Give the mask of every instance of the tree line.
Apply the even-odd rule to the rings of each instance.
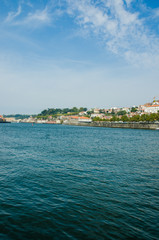
[[[102,119],[98,117],[93,118],[93,121],[114,121],[112,122],[116,121],[129,122],[150,122],[159,121],[159,112],[157,113],[145,114],[139,115],[135,115],[131,117],[126,116],[128,115],[124,115],[120,118],[117,116],[112,116],[112,118],[110,119]]]
[[[79,112],[87,111],[87,108],[86,107],[82,107],[78,108],[76,107],[72,107],[74,108],[62,108],[64,109],[58,108],[51,108],[43,110],[37,117],[42,118],[46,118],[47,116],[51,116],[55,117],[59,115],[70,115],[68,114],[75,115],[81,113]]]

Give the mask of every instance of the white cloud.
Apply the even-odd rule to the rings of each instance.
[[[15,12],[10,12],[5,20],[5,23],[16,26],[22,26],[33,27],[37,27],[51,24],[56,17],[61,16],[62,12],[58,9],[54,9],[52,5],[51,4],[47,4],[43,9],[36,9],[36,10],[33,8],[34,7],[29,5],[31,8],[29,12],[25,12],[25,8],[23,8],[23,15],[22,12],[22,7],[24,6],[19,6],[18,10]]]
[[[88,30],[92,31],[105,42],[106,47],[111,51],[117,54],[124,56],[125,58],[133,61],[137,60],[143,61],[143,57],[145,54],[150,56],[152,63],[154,56],[159,56],[159,51],[158,47],[159,42],[159,38],[149,30],[145,23],[146,22],[144,18],[142,18],[139,12],[132,10],[131,6],[132,0],[102,0],[95,3],[89,0],[67,0],[69,8],[68,13],[75,17],[77,23],[84,28]],[[135,56],[134,60],[133,60],[133,56]],[[158,14],[158,11],[155,13]],[[155,58],[158,59],[158,57]]]
[[[138,25],[139,27],[140,23],[137,17],[137,13],[132,13],[125,10],[124,5],[122,0],[110,1],[104,1],[104,2],[101,7],[93,4],[88,1],[84,1],[72,0],[68,0],[69,5],[71,14],[77,14],[76,18],[78,23],[86,28],[92,28],[90,29],[97,33],[102,33],[105,40],[109,41],[111,37],[115,38],[124,37],[127,33],[128,28],[131,26]]]
[[[158,8],[154,10],[154,12],[153,16],[157,18],[159,17],[159,8]]]
[[[9,13],[7,17],[5,22],[14,25],[20,26],[35,27],[39,27],[45,25],[51,25],[55,21],[57,17],[61,16],[65,11],[73,18],[80,27],[88,32],[92,32],[99,38],[100,42],[105,43],[105,47],[114,53],[125,57],[125,58],[135,62],[137,59],[143,62],[143,56],[150,56],[153,63],[153,57],[158,59],[159,53],[159,48],[157,47],[159,44],[159,37],[149,29],[147,23],[151,15],[151,20],[154,18],[158,18],[159,14],[159,10],[158,8],[154,10],[149,9],[151,12],[147,18],[141,16],[139,11],[135,9],[132,10],[132,4],[136,0],[100,0],[96,1],[88,0],[64,0],[61,2],[50,0],[47,4],[43,9],[37,9],[35,10],[32,6],[29,13],[22,12],[22,4],[18,7],[17,11]],[[67,4],[67,10],[66,7],[66,2]]]
[[[9,12],[7,17],[5,21],[7,22],[11,22],[12,21],[21,14],[22,10],[21,6],[19,4],[19,6],[16,12]]]
[[[132,0],[125,0],[126,3],[129,8],[130,4],[131,6]]]
[[[29,13],[27,17],[25,18],[23,23],[29,23],[27,24],[35,22],[44,23],[50,23],[51,19],[51,17],[47,7],[44,7],[46,8],[42,10],[38,10],[33,13]]]

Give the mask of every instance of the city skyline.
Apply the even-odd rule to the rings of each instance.
[[[139,105],[151,101],[154,96],[158,96],[159,82],[158,80],[159,72],[158,66],[159,62],[159,4],[154,1],[143,0],[139,1],[124,0],[109,1],[81,1],[77,0],[49,1],[7,1],[3,0],[0,4],[0,17],[1,21],[0,30],[0,75],[1,83],[0,94],[1,98],[0,109],[1,114],[22,113],[31,114],[40,112],[44,109],[57,107],[61,108],[77,106],[78,107],[83,106],[89,108],[93,107],[102,108],[117,107]]]

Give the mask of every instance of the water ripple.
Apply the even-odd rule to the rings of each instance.
[[[0,239],[61,239],[69,239],[73,240],[84,239],[112,240],[121,239],[138,239],[155,240],[159,239],[159,131],[134,130],[128,129],[115,129],[80,127],[55,125],[43,125],[19,124],[1,124],[0,129],[1,138],[0,144]]]

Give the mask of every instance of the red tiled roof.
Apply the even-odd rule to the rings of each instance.
[[[159,105],[158,104],[154,104],[154,105],[147,106],[150,107],[159,107]]]
[[[89,119],[91,118],[85,117],[80,117],[80,119]]]
[[[74,119],[78,119],[80,117],[76,116],[70,116],[70,118]]]

